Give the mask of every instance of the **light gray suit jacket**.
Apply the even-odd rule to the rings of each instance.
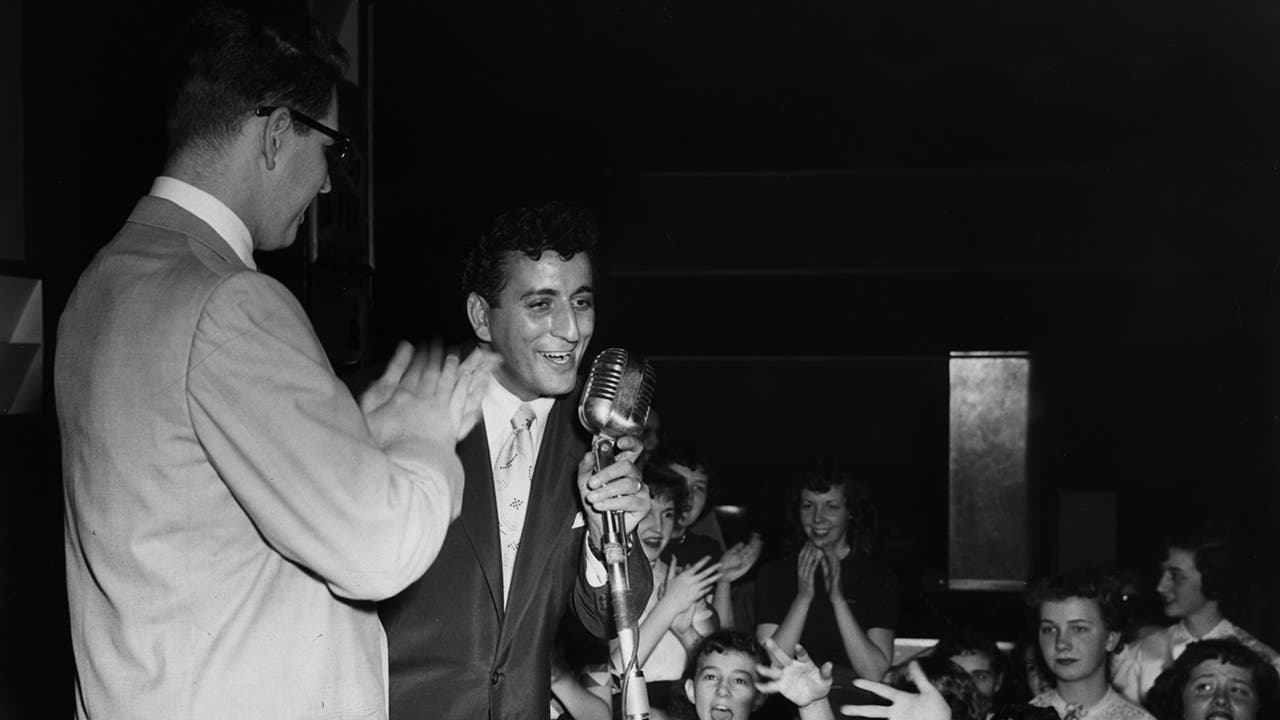
[[[424,572],[440,548],[449,523],[450,483],[459,483],[462,470],[453,447],[420,440],[379,448],[353,398],[333,373],[301,306],[281,284],[247,267],[208,225],[169,200],[145,196],[117,237],[96,256],[74,290],[59,325],[54,386],[63,445],[67,577],[79,716],[97,718],[384,718],[386,645],[372,601],[393,595]]]

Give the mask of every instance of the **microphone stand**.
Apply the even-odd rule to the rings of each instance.
[[[650,710],[646,684],[638,662],[638,624],[627,569],[627,540],[623,511],[608,511],[605,515],[603,548],[621,660],[623,665],[620,681],[623,717],[627,720],[648,720]],[[614,458],[614,439],[599,434],[593,441],[597,472],[612,463]]]

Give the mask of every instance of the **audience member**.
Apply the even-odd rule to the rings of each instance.
[[[931,656],[948,659],[967,672],[972,679],[978,692],[985,698],[989,706],[993,705],[997,694],[1002,687],[1005,675],[1005,657],[993,640],[984,634],[969,630],[959,630],[943,637],[931,651]],[[928,667],[925,672],[933,679]]]
[[[1280,669],[1280,655],[1228,620],[1225,612],[1239,592],[1240,555],[1231,542],[1222,536],[1193,532],[1166,543],[1166,557],[1161,566],[1161,575],[1156,590],[1162,599],[1165,615],[1178,621],[1160,631],[1150,633],[1124,648],[1117,658],[1111,682],[1128,698],[1135,701],[1143,699],[1160,673],[1182,654],[1189,644],[1197,640],[1231,638],[1237,640]]]
[[[551,699],[550,720],[566,717],[576,720],[608,720],[611,716],[611,710],[608,702],[592,691],[596,684],[593,679],[579,677],[567,661],[563,648],[558,641],[553,652],[551,663]]]
[[[772,638],[788,653],[799,643],[806,647],[816,662],[833,662],[838,687],[842,676],[880,679],[891,663],[898,606],[898,587],[896,577],[869,558],[874,512],[867,487],[843,472],[810,472],[798,478],[791,491],[790,514],[806,540],[800,551],[763,567],[758,575],[756,592],[757,636],[762,640]]]
[[[635,662],[639,663],[648,687],[651,708],[656,711],[668,710],[671,691],[683,675],[688,655],[716,626],[715,613],[709,602],[711,592],[719,577],[720,566],[706,557],[685,568],[664,562],[661,557],[672,536],[678,509],[686,501],[686,487],[683,479],[651,464],[643,471],[651,501],[649,513],[640,521],[637,530],[640,544],[652,567],[655,588],[640,618]],[[621,658],[616,639],[611,642],[612,675],[621,677],[629,658]],[[618,701],[619,688],[614,688],[614,699]]]
[[[710,557],[713,562],[718,560],[725,549],[725,542],[714,512],[709,511],[708,497],[710,490],[711,474],[707,463],[690,451],[681,451],[674,454],[654,456],[647,468],[679,478],[686,486],[686,500],[679,509],[676,525],[668,551],[664,555],[664,560],[674,556],[681,565],[688,565],[704,557]]]
[[[1003,684],[1003,699],[1007,701],[1025,702],[1053,688],[1056,682],[1039,650],[1038,629],[1030,636],[1018,641],[1010,653],[1010,660],[1020,672],[1012,672],[1007,675]]]
[[[954,720],[986,720],[988,709],[990,705],[988,698],[981,693],[969,672],[945,656],[931,655],[917,659],[919,665],[929,680],[945,698]],[[902,690],[918,690],[910,679],[906,666],[891,669],[886,678],[887,683]]]
[[[767,694],[778,693],[797,707],[799,720],[831,720],[833,715],[826,699],[831,684],[830,665],[816,666],[802,648],[798,648],[795,658],[788,655],[770,640],[763,646],[749,634],[733,631],[719,631],[706,638],[693,652],[684,680],[684,699],[676,708],[680,717],[690,720],[745,720],[758,710]]]
[[[1149,720],[1150,716],[1140,707],[1131,703],[1109,686],[1108,679],[1108,657],[1118,646],[1120,622],[1118,610],[1111,595],[1112,585],[1104,577],[1085,575],[1061,575],[1047,578],[1037,585],[1028,596],[1028,605],[1037,613],[1039,647],[1049,669],[1056,679],[1056,687],[1032,699],[1032,705],[1054,708],[1064,720],[1077,720],[1086,716],[1091,720]]]
[[[1280,679],[1274,667],[1251,649],[1234,639],[1215,639],[1194,642],[1156,679],[1147,696],[1147,709],[1159,720],[1270,720],[1280,717]]]

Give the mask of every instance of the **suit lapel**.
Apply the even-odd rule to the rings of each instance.
[[[509,642],[514,634],[508,630],[518,626],[522,617],[534,600],[536,586],[553,556],[563,534],[569,531],[577,509],[576,466],[579,458],[571,454],[577,445],[567,435],[573,432],[575,425],[571,418],[563,417],[575,404],[561,399],[552,407],[540,446],[530,491],[529,507],[522,532],[520,546],[507,603],[507,617],[500,645]]]
[[[457,448],[458,454],[466,473],[461,524],[473,548],[489,589],[491,601],[499,617],[503,616],[501,561],[496,513],[496,503],[490,458],[483,417]]]

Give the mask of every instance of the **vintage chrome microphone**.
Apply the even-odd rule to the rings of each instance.
[[[645,424],[656,385],[656,377],[652,365],[641,357],[619,348],[610,348],[599,353],[592,363],[580,401],[579,418],[586,429],[594,435],[592,443],[597,471],[613,463],[616,441],[623,436],[640,436]],[[629,720],[646,720],[649,716],[649,705],[646,685],[637,661],[638,639],[637,615],[627,572],[627,539],[622,511],[608,511],[605,518],[603,547],[623,668],[621,683],[623,716]]]

